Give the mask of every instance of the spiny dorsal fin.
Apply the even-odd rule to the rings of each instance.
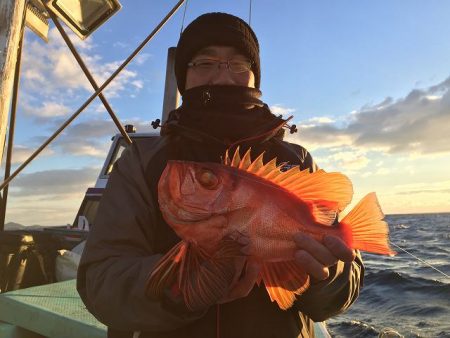
[[[251,164],[250,148],[249,148],[242,158],[239,164],[239,169],[246,170],[246,172],[248,168]]]
[[[311,174],[308,169],[302,170],[297,166],[285,171],[281,171],[285,163],[277,166],[276,157],[266,163],[263,162],[263,153],[258,156],[253,162],[250,158],[251,149],[250,147],[241,159],[239,152],[238,146],[231,161],[227,150],[225,157],[224,164],[250,173],[261,178],[269,181],[287,190],[304,201],[322,205],[338,212],[342,211],[351,201],[353,194],[353,189],[351,181],[344,175],[336,172],[328,173],[323,170],[318,170]],[[324,215],[316,208],[316,220],[320,219],[320,223],[330,225],[331,213]],[[324,223],[325,219],[329,221]]]

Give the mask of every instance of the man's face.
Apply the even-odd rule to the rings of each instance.
[[[239,73],[234,73],[222,64],[221,67],[207,72],[199,72],[193,67],[188,67],[186,77],[185,89],[188,89],[204,85],[228,85],[245,86],[253,88],[255,87],[255,78],[253,73],[251,70]],[[212,60],[229,61],[248,61],[248,58],[241,54],[236,48],[227,46],[209,46],[202,49],[192,58],[191,62],[208,59]]]

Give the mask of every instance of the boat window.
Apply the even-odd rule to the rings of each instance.
[[[88,230],[93,224],[96,215],[100,200],[101,196],[93,195],[95,196],[85,196],[85,197],[81,205],[74,222],[73,226],[82,230]]]
[[[112,157],[111,158],[109,163],[104,174],[105,175],[109,175],[111,172],[113,168],[115,162],[121,157],[122,153],[125,149],[127,145],[124,139],[120,139],[119,143]]]

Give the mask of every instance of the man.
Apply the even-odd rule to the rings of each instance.
[[[109,328],[109,337],[132,337],[134,332],[140,332],[139,337],[307,337],[314,335],[312,321],[322,321],[348,308],[357,297],[362,280],[363,270],[361,259],[338,238],[327,235],[321,243],[300,232],[293,239],[299,248],[293,259],[311,276],[311,286],[304,294],[298,297],[292,308],[284,311],[271,302],[263,285],[257,287],[255,283],[260,267],[255,264],[249,265],[224,298],[197,312],[189,311],[178,293],[168,288],[161,299],[155,300],[147,297],[145,288],[150,273],[160,258],[180,240],[162,218],[158,205],[157,186],[159,178],[168,160],[176,159],[203,162],[220,162],[226,149],[251,148],[253,157],[265,151],[265,161],[277,157],[278,161],[298,165],[303,169],[316,170],[311,155],[302,147],[282,141],[284,120],[271,114],[266,104],[260,101],[260,66],[258,41],[252,29],[241,19],[224,13],[208,13],[194,20],[182,33],[177,48],[175,67],[178,87],[183,97],[183,105],[171,113],[162,130],[162,136],[148,140],[137,141],[125,151],[113,170],[103,197],[80,264],[77,284],[78,290],[88,309]]]

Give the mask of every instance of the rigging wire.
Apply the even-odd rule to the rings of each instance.
[[[450,278],[450,276],[444,272],[434,266],[430,263],[418,257],[406,250],[402,248],[396,244],[391,241],[390,243],[397,248],[403,251],[419,261],[425,264],[438,272],[444,276],[448,278]]]
[[[249,26],[251,26],[251,22],[252,8],[252,0],[249,0],[249,18],[248,22]]]
[[[182,24],[181,22],[180,37],[183,31],[185,20],[186,13],[189,0],[186,0],[184,9],[183,13]]]

